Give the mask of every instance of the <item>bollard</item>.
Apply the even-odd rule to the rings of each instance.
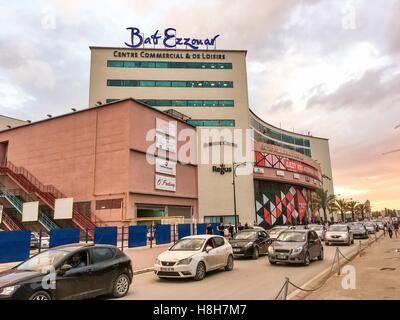
[[[283,300],[287,300],[288,290],[289,282],[289,278],[287,277],[285,279],[286,281],[285,282],[284,293]]]
[[[341,274],[340,269],[340,262],[339,249],[340,248],[336,247],[335,259],[337,259],[338,273],[339,276]]]
[[[41,253],[42,243],[42,228],[39,232],[39,237],[38,248],[38,252]]]
[[[150,227],[150,248],[152,248],[153,234],[153,224],[151,224]]]
[[[359,240],[359,244],[358,253],[361,254],[361,253],[362,249],[361,251],[362,247],[362,242],[363,241]]]
[[[122,226],[122,232],[121,245],[121,249],[123,253],[124,247],[124,226]]]

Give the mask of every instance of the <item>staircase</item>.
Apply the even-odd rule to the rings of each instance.
[[[0,196],[2,196],[21,214],[22,214],[23,208],[23,201],[18,197],[14,195],[13,195],[5,190],[0,190]],[[38,218],[38,222],[48,231],[59,228],[48,216],[41,211],[39,209]]]
[[[22,229],[3,211],[2,216],[2,221],[1,221],[3,225],[8,229],[6,230],[13,231],[17,231]]]
[[[66,198],[66,196],[52,185],[44,185],[26,169],[22,167],[17,167],[8,161],[6,167],[0,167],[0,174],[5,174],[12,180],[22,189],[29,194],[34,194],[47,205],[54,210],[55,208],[55,200],[59,198]],[[93,237],[96,224],[88,217],[82,214],[75,209],[73,209],[72,216],[72,222],[85,232],[88,230],[88,236]],[[98,223],[103,222],[99,219],[92,213],[92,215]]]

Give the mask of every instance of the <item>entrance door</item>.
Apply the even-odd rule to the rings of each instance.
[[[1,142],[0,145],[0,167],[5,166],[6,166],[7,162],[7,155],[8,145],[8,141],[4,142]]]

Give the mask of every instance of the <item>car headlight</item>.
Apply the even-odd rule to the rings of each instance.
[[[273,254],[274,253],[274,249],[273,246],[269,246],[268,249],[269,254]]]
[[[346,238],[348,237],[348,234],[346,233],[344,233],[340,235],[343,237]]]
[[[178,262],[177,265],[187,265],[191,263],[192,259],[193,258],[185,258],[187,259],[183,259]]]
[[[161,261],[157,258],[155,261],[156,266],[157,265],[161,265]]]
[[[293,249],[292,254],[297,254],[302,252],[303,248],[302,245],[301,247],[296,247],[298,248]]]
[[[20,286],[21,285],[13,285],[15,286],[11,286],[0,289],[0,295],[4,296],[8,296],[14,293]]]

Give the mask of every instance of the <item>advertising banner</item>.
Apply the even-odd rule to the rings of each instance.
[[[160,158],[156,158],[156,172],[159,173],[176,176],[176,162]]]
[[[29,222],[38,221],[39,203],[40,202],[37,201],[33,202],[27,202],[23,203],[22,222]]]
[[[155,177],[155,189],[175,192],[176,190],[176,178],[159,175],[156,174]]]

